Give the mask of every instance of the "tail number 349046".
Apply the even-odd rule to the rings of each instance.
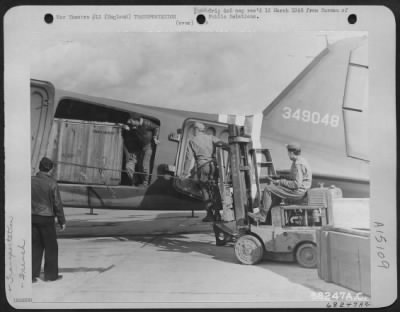
[[[283,111],[282,116],[285,119],[295,119],[299,121],[305,122],[309,122],[315,124],[321,124],[326,126],[335,127],[339,126],[340,117],[335,114],[331,114],[327,113],[323,115],[318,112],[312,112],[308,110],[297,109],[293,109],[290,107],[283,107]]]

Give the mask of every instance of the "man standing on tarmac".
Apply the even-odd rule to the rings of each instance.
[[[44,277],[45,281],[55,281],[61,279],[63,276],[58,274],[58,249],[56,229],[54,224],[56,216],[62,232],[66,227],[66,222],[60,196],[58,186],[55,180],[51,175],[53,167],[53,162],[49,159],[45,157],[41,159],[39,166],[39,173],[31,178],[31,203],[32,225],[32,282],[35,283],[40,274],[43,252],[45,257],[44,270]]]
[[[256,221],[265,222],[271,207],[279,204],[282,199],[300,200],[304,197],[307,191],[311,187],[312,179],[312,174],[311,169],[307,161],[301,156],[301,148],[299,144],[295,143],[287,144],[288,155],[292,163],[290,171],[290,178],[288,179],[271,180],[272,184],[267,185],[264,190],[262,207],[259,213],[248,213],[249,216]]]
[[[205,125],[199,122],[195,122],[193,126],[194,136],[189,142],[187,149],[185,161],[184,165],[183,178],[187,178],[190,177],[190,169],[193,157],[195,160],[196,171],[200,188],[207,213],[206,217],[201,221],[206,222],[214,221],[213,208],[213,204],[210,192],[210,185],[209,183],[216,179],[216,175],[217,171],[214,156],[215,146],[214,144],[221,141],[220,139],[214,136],[204,133],[205,129]],[[215,211],[215,218],[219,218],[219,211]]]

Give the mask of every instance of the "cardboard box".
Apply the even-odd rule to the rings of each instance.
[[[120,184],[121,178],[123,143],[121,129],[118,125],[110,123],[60,119],[54,119],[47,152],[48,157],[58,162],[55,174],[55,177],[58,181],[65,182],[91,184],[99,184],[116,185]]]

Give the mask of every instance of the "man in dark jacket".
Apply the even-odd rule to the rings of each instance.
[[[32,282],[36,282],[40,274],[43,252],[45,257],[44,268],[44,277],[45,281],[53,281],[63,278],[58,273],[58,251],[57,236],[55,226],[55,218],[56,216],[62,232],[66,227],[66,222],[60,196],[58,186],[55,180],[51,175],[53,167],[53,162],[49,159],[45,157],[40,161],[39,168],[39,173],[31,178],[31,186],[32,190],[31,194],[32,234]]]
[[[136,170],[141,174],[141,179],[139,179],[139,185],[146,187],[150,182],[150,178],[151,158],[155,147],[159,142],[158,138],[159,136],[159,125],[149,119],[142,118],[138,114],[132,113],[127,122],[128,127],[125,132],[124,137],[125,167],[131,184],[135,184],[135,179],[134,175]]]

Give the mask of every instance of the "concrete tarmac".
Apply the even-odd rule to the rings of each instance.
[[[236,307],[297,306],[304,302],[309,306],[325,306],[327,304],[313,300],[321,292],[338,293],[356,295],[353,291],[319,279],[316,269],[305,269],[294,263],[263,262],[253,266],[239,264],[232,245],[217,247],[212,229],[212,224],[200,222],[205,213],[196,211],[193,218],[191,212],[111,210],[95,210],[96,215],[87,215],[88,209],[66,208],[67,228],[65,232],[59,234],[59,266],[63,279],[53,282],[46,282],[41,280],[33,285],[33,301],[44,303],[75,303],[74,307],[101,306],[105,303],[120,303],[127,307],[219,307],[223,306]]]

